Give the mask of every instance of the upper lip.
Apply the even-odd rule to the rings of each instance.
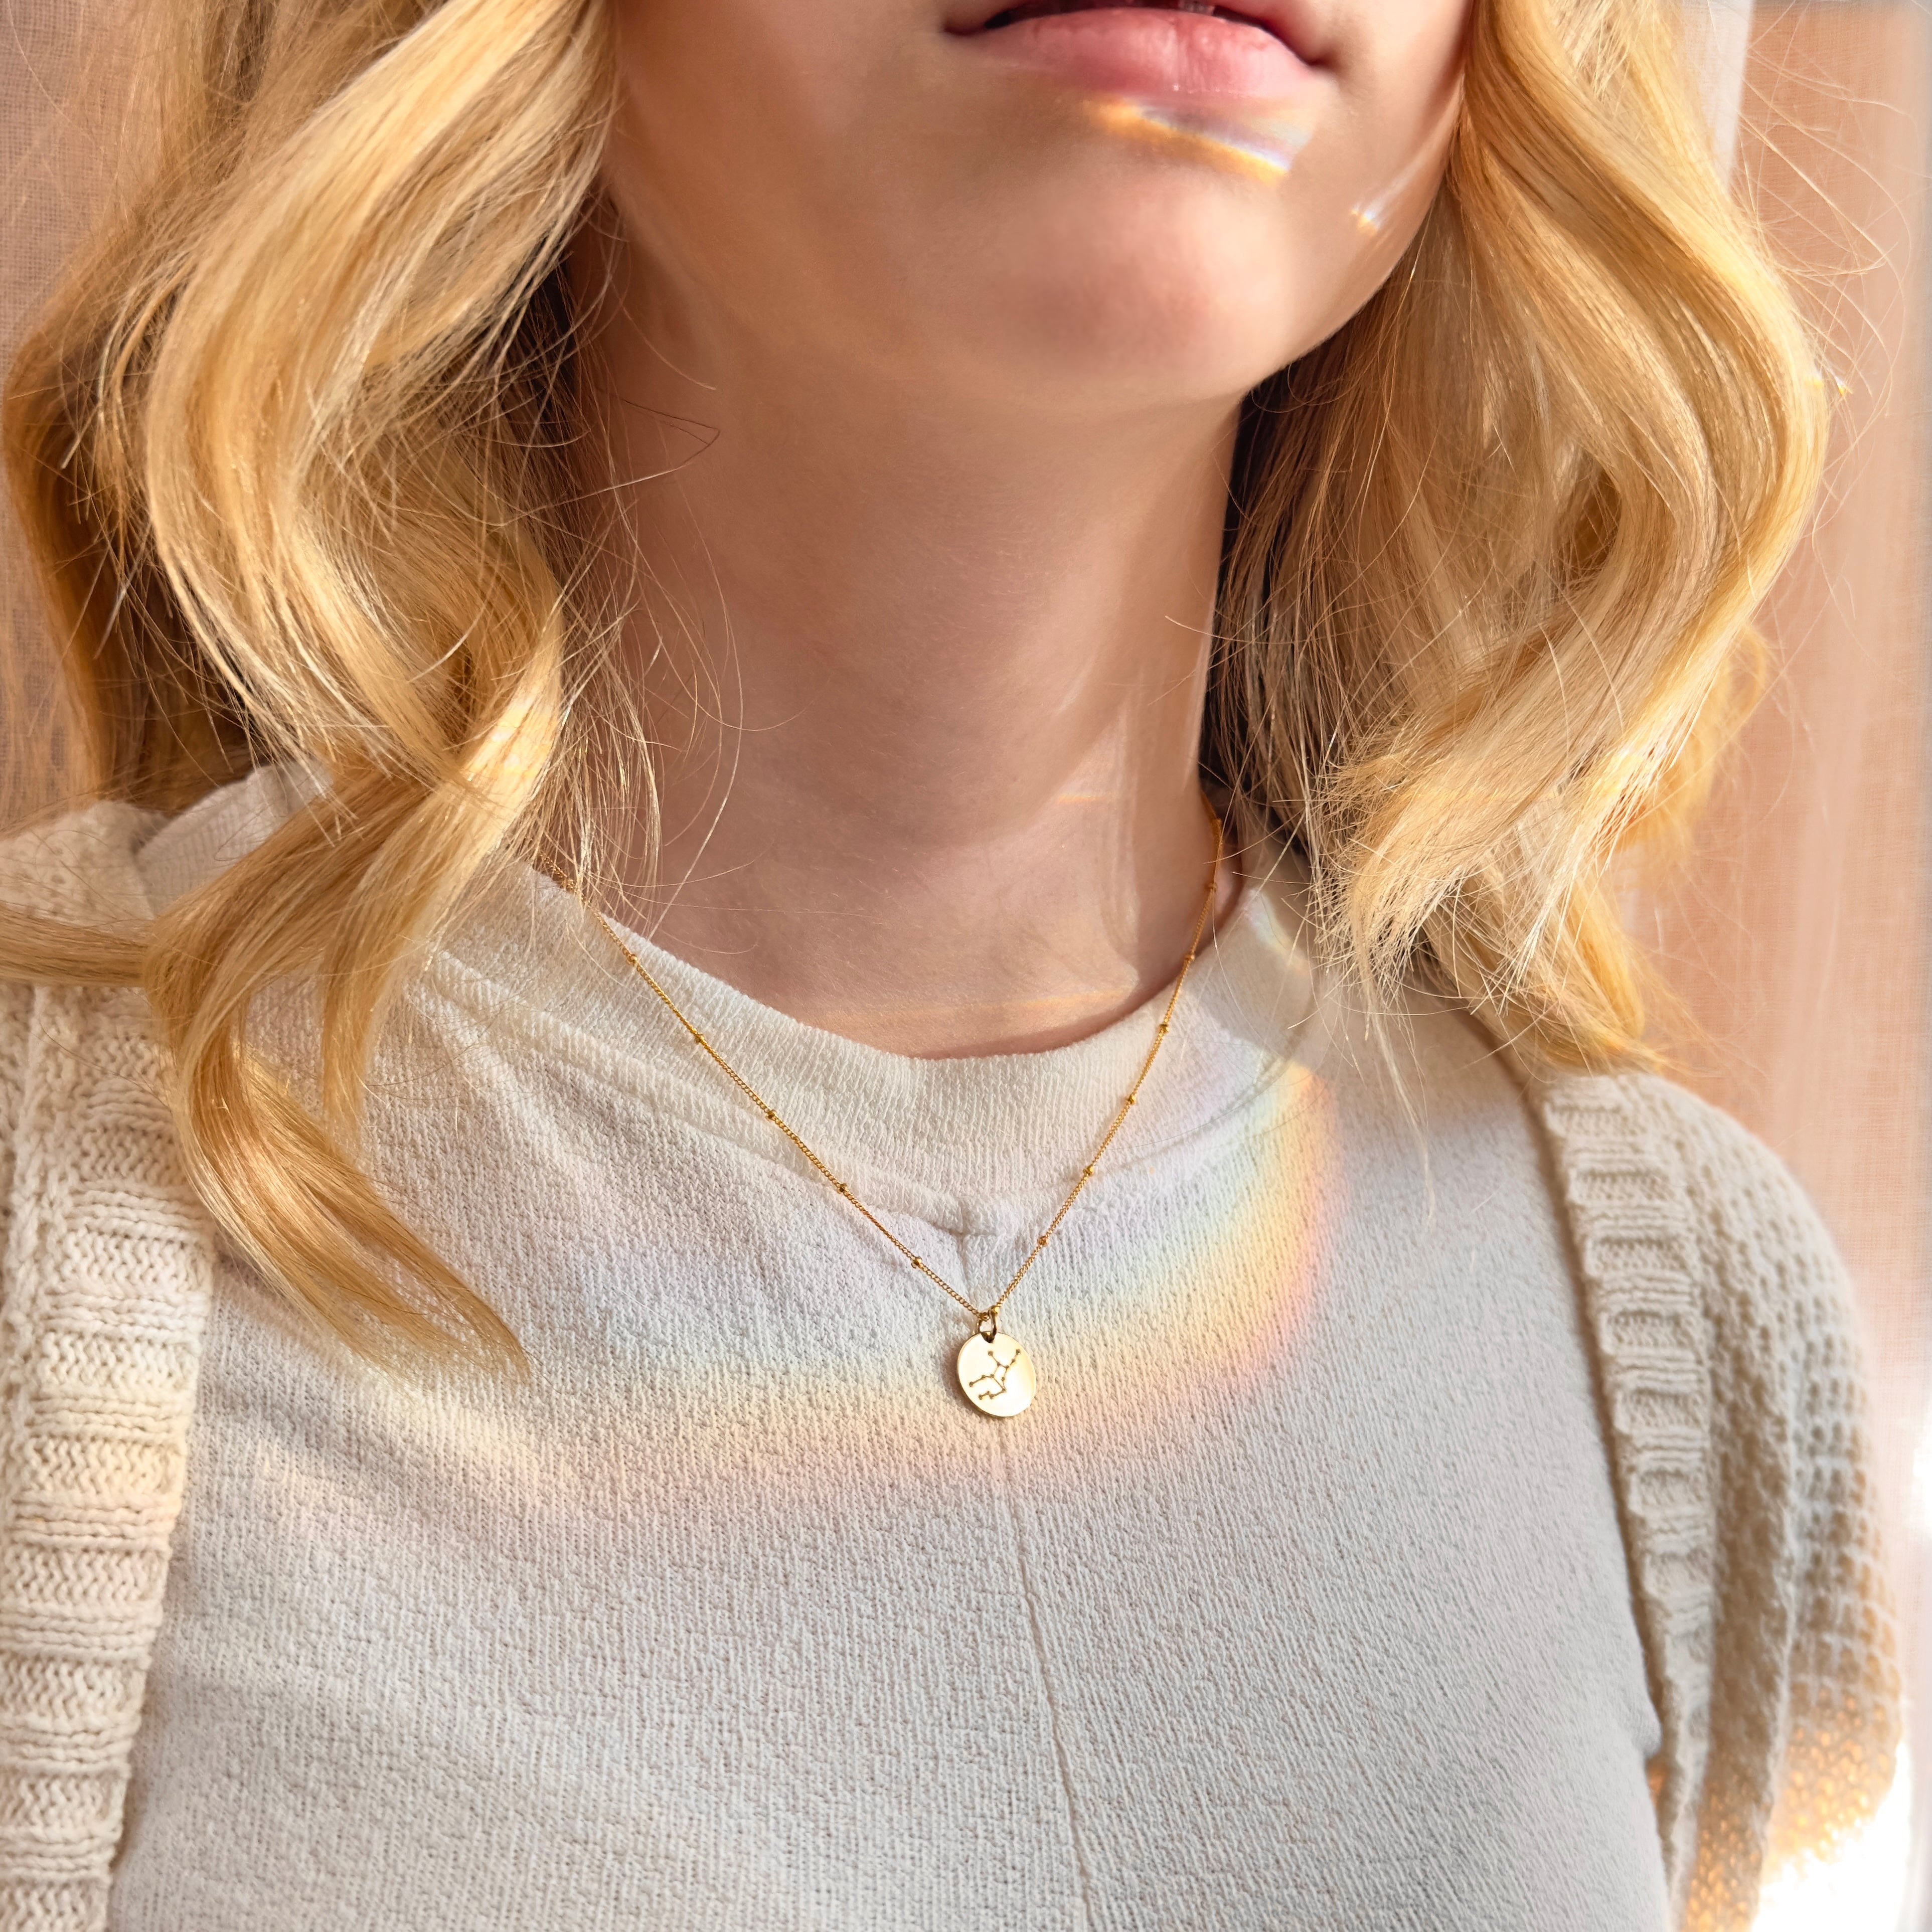
[[[1312,17],[1302,0],[1240,0],[1240,4],[1230,4],[1228,0],[1215,0],[1218,11],[1239,16],[1274,35],[1307,66],[1323,63]],[[947,31],[956,34],[974,34],[984,29],[988,22],[1017,4],[1017,0],[969,0],[969,3],[947,19]],[[1095,0],[1096,7],[1106,7],[1109,0]]]

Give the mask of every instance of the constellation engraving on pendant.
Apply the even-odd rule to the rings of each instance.
[[[977,1333],[968,1339],[959,1352],[958,1370],[961,1385],[968,1400],[984,1413],[1002,1418],[1018,1414],[1030,1404],[1036,1391],[1036,1379],[1030,1358],[1022,1344],[1010,1334],[997,1333],[989,1338]]]

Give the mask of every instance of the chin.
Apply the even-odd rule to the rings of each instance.
[[[1113,208],[1087,202],[1078,221],[1054,220],[1004,231],[999,252],[942,312],[974,318],[962,334],[996,383],[1031,391],[1048,409],[1187,405],[1238,398],[1312,342],[1276,224],[1256,220],[1247,211],[1202,210],[1198,194],[1141,192]]]

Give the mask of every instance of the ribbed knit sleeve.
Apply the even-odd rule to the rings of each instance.
[[[5,1257],[11,1220],[11,1204],[16,1161],[16,1143],[23,1099],[32,988],[26,986],[0,983],[0,1309],[3,1309],[5,1298]]]
[[[1622,1076],[1560,1080],[1545,1094],[1544,1114],[1574,1235],[1630,1562],[1634,1597],[1664,1736],[1658,1808],[1672,1892],[1687,1932],[1748,1932],[1766,1874],[1792,1858],[1829,1857],[1874,1814],[1891,1785],[1901,1723],[1893,1606],[1883,1564],[1856,1322],[1845,1273],[1832,1239],[1798,1185],[1771,1150],[1723,1113],[1663,1079]]]
[[[1627,1076],[1559,1078],[1543,1096],[1559,1192],[1572,1235],[1630,1570],[1634,1612],[1662,1737],[1654,1774],[1658,1823],[1674,1914],[1680,1924],[1696,1855],[1708,1744],[1715,1523],[1708,1337],[1696,1220],[1674,1129],[1674,1089]]]
[[[1846,1275],[1833,1241],[1804,1193],[1778,1159],[1726,1115],[1660,1082],[1649,1083],[1675,1126],[1702,1254],[1709,1336],[1716,1514],[1709,1754],[1687,1923],[1694,1927],[1744,1927],[1755,1907],[1760,1871],[1807,1855],[1828,1857],[1871,1816],[1892,1784],[1900,1724],[1900,1691],[1893,1607],[1882,1557],[1858,1328]]]
[[[160,1057],[143,998],[137,991],[47,987],[0,992],[0,1126],[4,1126],[7,1227],[0,1283],[0,1925],[26,1932],[100,1932],[148,1660],[160,1618],[213,1262],[213,1233],[187,1179],[162,1092]],[[132,852],[149,817],[106,805],[0,848],[0,902],[55,917],[123,922],[147,911]]]

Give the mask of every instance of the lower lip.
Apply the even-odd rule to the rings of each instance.
[[[994,56],[1086,91],[1130,96],[1172,94],[1200,100],[1279,100],[1301,91],[1312,76],[1312,70],[1273,35],[1258,28],[1210,16],[1141,8],[1102,8],[1075,13],[1041,16],[972,36],[972,43]]]

